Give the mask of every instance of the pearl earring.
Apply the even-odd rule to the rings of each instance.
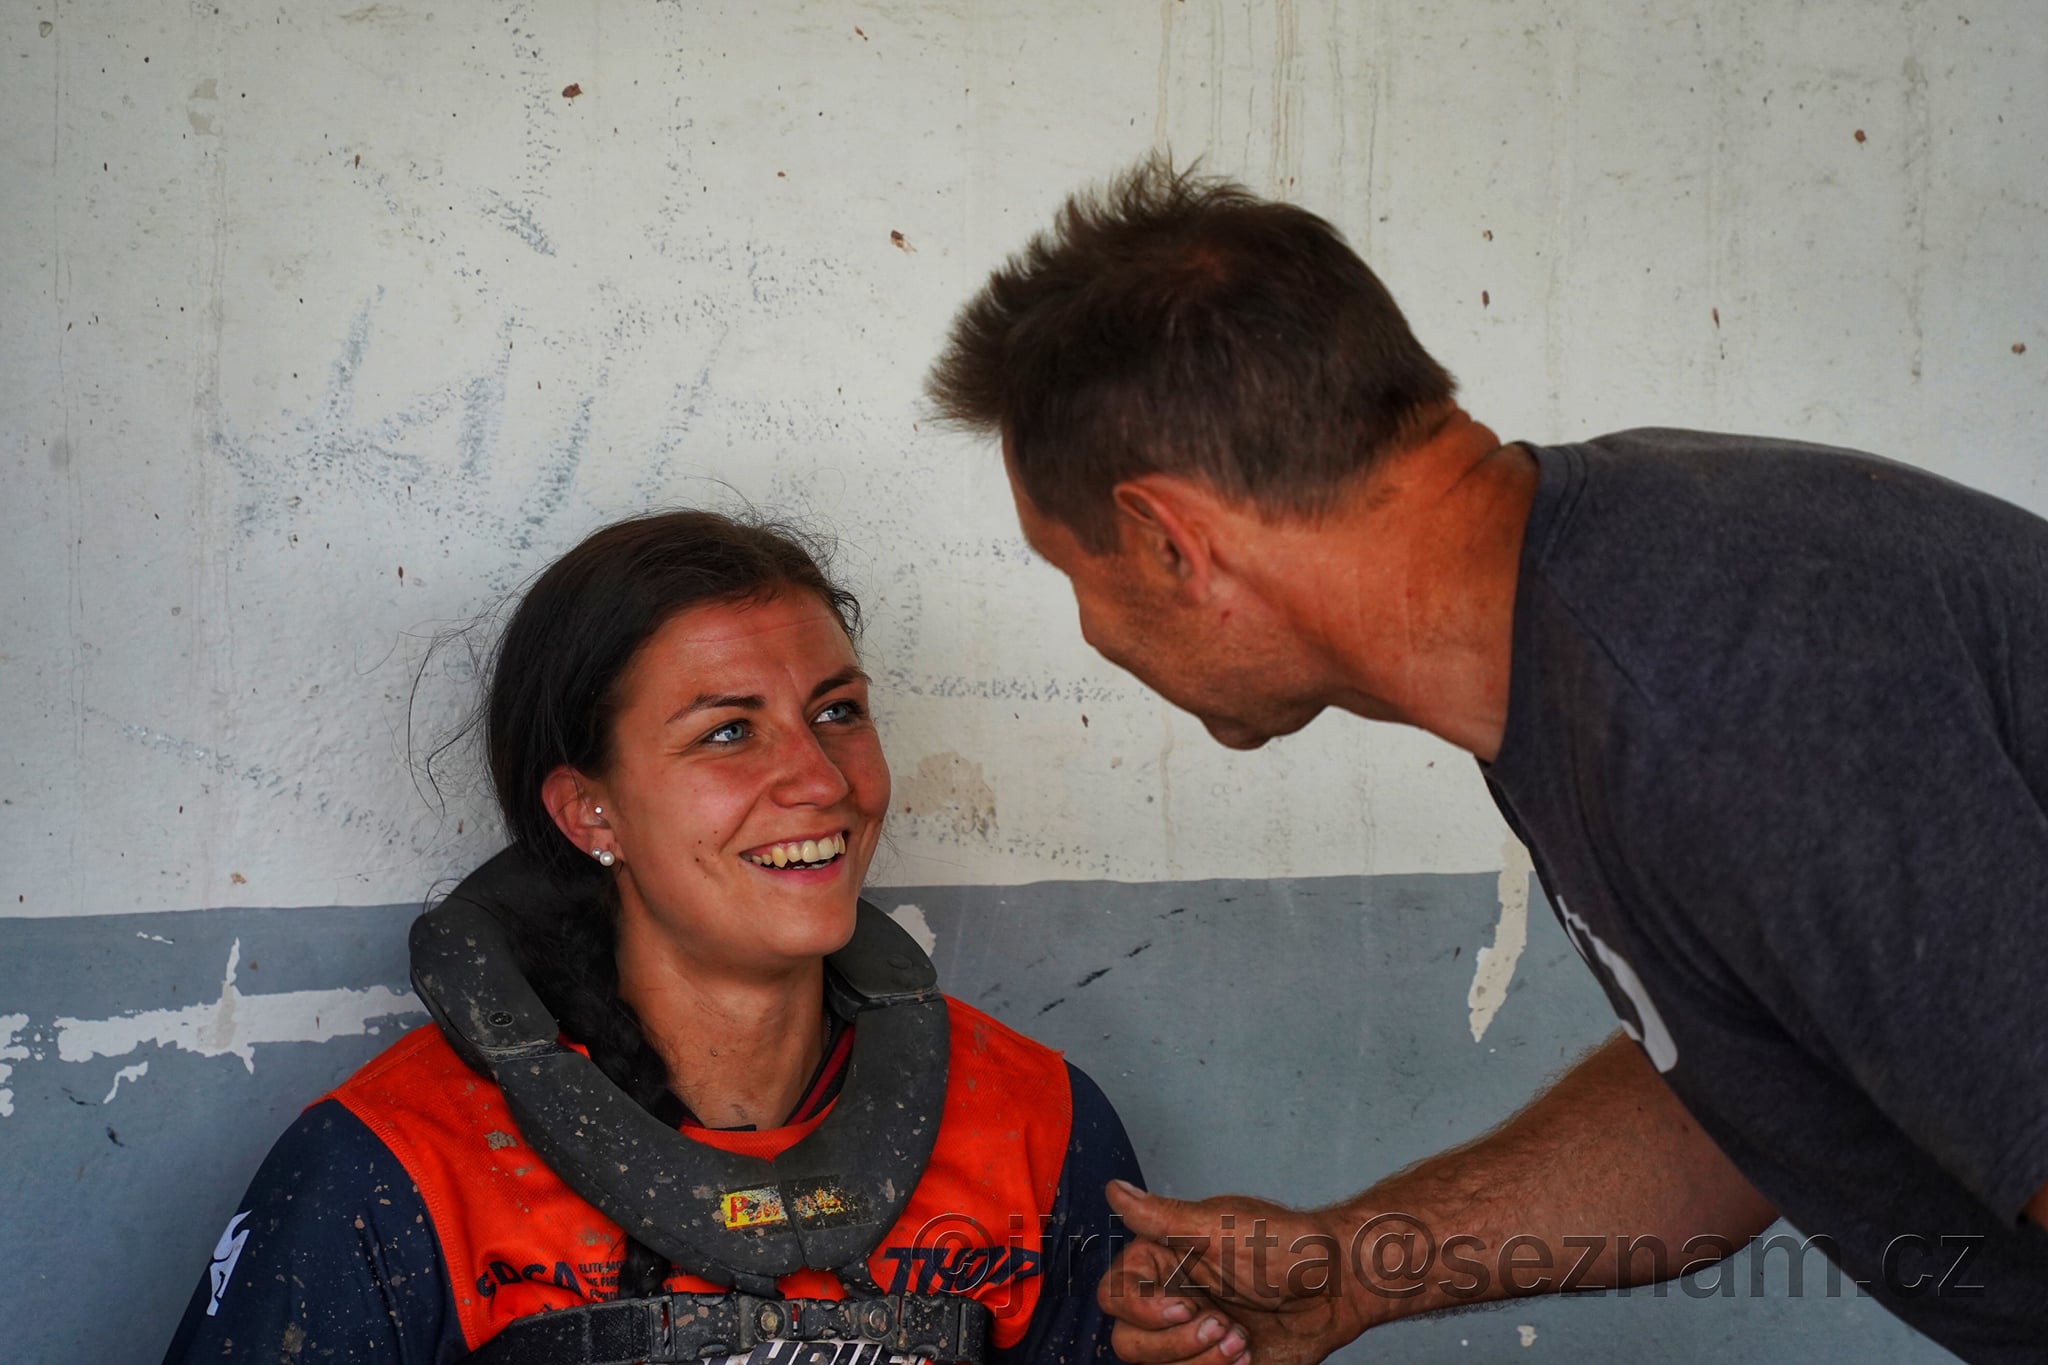
[[[617,860],[616,855],[608,849],[593,849],[592,853],[601,866],[608,868],[613,867]]]

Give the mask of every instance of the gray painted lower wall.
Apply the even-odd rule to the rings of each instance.
[[[1421,876],[1251,882],[1039,884],[1015,888],[922,888],[876,893],[884,909],[915,903],[938,938],[934,955],[948,990],[1069,1054],[1118,1104],[1154,1188],[1191,1197],[1230,1189],[1300,1204],[1329,1199],[1492,1125],[1613,1028],[1612,1014],[1539,898],[1511,989],[1481,1042],[1473,1042],[1466,1003],[1475,949],[1489,942],[1499,910],[1493,876]],[[8,1359],[154,1361],[246,1180],[290,1116],[421,1018],[417,1011],[342,1027],[375,1029],[319,1041],[256,1042],[249,1057],[205,1054],[253,1031],[268,994],[317,991],[360,1016],[365,988],[405,989],[405,931],[416,906],[245,910],[0,922],[0,1016],[28,1016],[9,1057],[13,1114],[0,1118],[0,1202],[18,1290]],[[1337,1357],[1341,1361],[1633,1360],[1935,1361],[1953,1359],[1848,1290],[1828,1296],[1815,1254],[1801,1295],[1788,1293],[1786,1255],[1771,1255],[1755,1289],[1747,1251],[1727,1266],[1651,1291],[1522,1301],[1384,1329]],[[57,1041],[95,1033],[72,1023],[215,1002],[235,944],[235,1008],[245,1013],[172,1044],[68,1061]]]

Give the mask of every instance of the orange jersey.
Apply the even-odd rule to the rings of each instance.
[[[291,1253],[292,1228],[314,1241],[338,1238],[321,1274],[348,1303],[401,1301],[393,1348],[355,1359],[437,1362],[451,1346],[473,1351],[518,1317],[612,1298],[626,1238],[617,1223],[576,1195],[523,1141],[496,1084],[466,1067],[433,1026],[411,1032],[307,1112],[299,1127],[320,1115],[326,1138],[310,1145],[335,1149],[343,1166],[385,1167],[373,1182],[351,1182],[345,1169],[315,1196],[288,1195],[270,1219],[262,1216],[274,1154],[243,1207],[234,1263],[200,1288],[169,1360],[202,1359],[212,1338],[263,1339],[268,1318],[320,1318],[318,1299],[262,1287]],[[1092,1304],[1095,1281],[1106,1266],[1113,1230],[1100,1185],[1109,1178],[1138,1175],[1120,1124],[1094,1085],[1052,1051],[951,999],[948,1090],[932,1157],[900,1219],[868,1258],[869,1273],[890,1294],[950,1292],[972,1296],[991,1310],[992,1359],[1109,1360],[1108,1325]],[[682,1130],[707,1145],[764,1158],[776,1157],[822,1122],[822,1111],[797,1124],[761,1131]],[[801,1270],[779,1281],[789,1297],[840,1298],[845,1291],[829,1273]],[[778,1215],[767,1191],[729,1196],[725,1215],[734,1226]],[[666,1285],[672,1291],[716,1292],[718,1286],[678,1273]],[[420,1266],[427,1239],[407,1230],[406,1210],[432,1234],[432,1266]],[[309,1155],[295,1146],[284,1160],[300,1183]],[[378,1292],[365,1290],[355,1259],[364,1260]],[[319,1323],[297,1324],[310,1340]]]

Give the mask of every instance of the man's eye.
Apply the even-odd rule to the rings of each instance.
[[[705,742],[716,744],[733,744],[746,737],[748,730],[748,722],[736,720],[720,726],[705,736]]]
[[[816,719],[820,723],[841,723],[857,719],[862,713],[858,702],[849,699],[831,703],[820,712]]]

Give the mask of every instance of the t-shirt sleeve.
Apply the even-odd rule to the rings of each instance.
[[[165,1365],[229,1361],[330,1360],[362,1365],[442,1365],[466,1354],[436,1238],[423,1201],[399,1161],[353,1114],[331,1099],[307,1109],[273,1147],[216,1244],[165,1357]]]
[[[1114,1178],[1142,1186],[1142,1175],[1125,1129],[1107,1098],[1085,1072],[1067,1064],[1073,1115],[1069,1142],[1044,1241],[1043,1284],[1028,1330],[1015,1347],[990,1352],[992,1365],[1089,1365],[1118,1361],[1109,1341],[1113,1323],[1099,1308],[1095,1292],[1114,1255],[1127,1238],[1107,1202],[1103,1187]]]
[[[1793,1031],[1815,1038],[1891,1122],[1998,1217],[2012,1220],[2048,1178],[2048,992],[2039,963],[2048,916],[2048,812],[2007,750],[1980,687],[1931,663],[1924,667],[1883,665],[1896,673],[1844,695],[1817,696],[1807,724],[1756,739],[1769,753],[1709,762],[1708,800],[1738,818],[1682,820],[1667,832],[1667,848],[1690,844],[1691,878],[1742,883],[1762,963],[1760,996]]]

